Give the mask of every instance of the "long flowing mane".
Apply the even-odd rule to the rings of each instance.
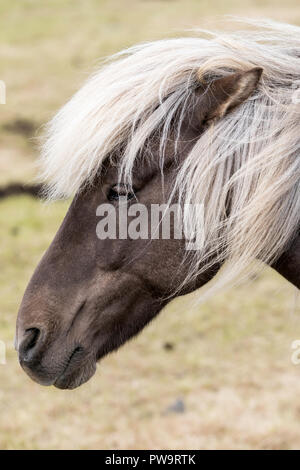
[[[133,164],[143,158],[141,150],[156,129],[160,129],[160,162],[164,161],[164,150],[175,115],[178,134],[186,111],[185,106],[200,79],[206,82],[240,70],[247,70],[256,66],[264,68],[262,79],[254,96],[211,127],[199,137],[183,164],[179,166],[174,188],[184,203],[204,203],[205,213],[204,228],[202,218],[193,212],[187,215],[186,222],[205,232],[205,245],[202,251],[195,252],[191,264],[190,277],[209,267],[212,253],[219,262],[228,261],[218,281],[219,286],[231,282],[252,269],[254,258],[269,263],[281,254],[298,229],[300,220],[300,122],[299,97],[296,90],[300,85],[300,27],[265,21],[251,23],[252,28],[232,33],[197,31],[196,36],[157,41],[136,46],[115,55],[96,73],[87,82],[58,113],[48,126],[41,158],[44,179],[50,184],[49,197],[69,196],[91,182],[107,157],[121,149],[121,173],[130,183]],[[225,210],[230,195],[230,211]]]

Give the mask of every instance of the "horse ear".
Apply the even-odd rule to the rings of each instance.
[[[247,100],[255,90],[262,75],[263,69],[258,67],[254,68],[244,72],[238,72],[221,78],[214,81],[203,91],[203,84],[196,91],[197,95],[201,94],[201,98],[199,104],[200,107],[198,117],[203,122],[211,121],[219,119],[226,115],[230,111]]]

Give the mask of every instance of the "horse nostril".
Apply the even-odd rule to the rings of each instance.
[[[37,328],[31,328],[25,331],[28,333],[28,340],[27,348],[28,350],[34,348],[34,347],[37,343],[38,339],[40,335],[40,330]]]
[[[37,328],[30,328],[25,331],[25,338],[21,344],[19,350],[19,356],[21,361],[25,362],[29,362],[33,360],[35,350],[39,340],[41,331]]]

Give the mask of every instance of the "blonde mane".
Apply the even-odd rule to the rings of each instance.
[[[212,256],[219,262],[227,261],[216,283],[220,286],[230,283],[253,270],[253,260],[257,259],[270,264],[285,248],[300,227],[300,157],[300,91],[297,97],[297,90],[300,86],[300,27],[264,21],[252,22],[254,28],[232,33],[198,32],[207,37],[189,37],[152,42],[136,46],[117,54],[96,73],[88,81],[57,114],[48,126],[41,156],[42,177],[49,185],[49,198],[73,195],[84,185],[92,183],[106,157],[122,148],[121,173],[130,183],[133,165],[141,155],[140,150],[156,129],[162,128],[159,159],[163,162],[165,146],[175,114],[179,128],[185,113],[185,106],[199,79],[221,77],[233,72],[258,67],[263,67],[263,76],[255,95],[215,124],[199,137],[183,164],[179,167],[174,189],[184,203],[203,203],[205,209],[204,228],[202,218],[193,212],[187,214],[185,222],[205,232],[205,245],[202,251],[194,252],[189,279],[210,267]],[[226,213],[226,205],[230,194],[230,214]]]

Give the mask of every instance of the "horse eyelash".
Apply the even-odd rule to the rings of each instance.
[[[111,200],[115,200],[115,201],[119,200],[119,198],[123,196],[126,197],[127,195],[127,200],[130,200],[134,198],[136,199],[136,195],[134,189],[130,190],[124,191],[124,194],[120,194],[121,191],[118,191],[118,187],[120,187],[120,186],[119,182],[118,184],[114,184],[114,185],[110,187],[107,193],[107,199],[111,201]],[[116,197],[111,196],[113,191],[116,195]],[[124,185],[124,189],[126,186],[127,185]]]

